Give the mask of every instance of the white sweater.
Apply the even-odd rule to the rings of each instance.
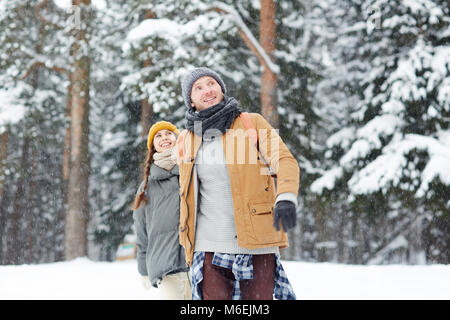
[[[274,253],[279,254],[279,248],[277,247],[250,249],[243,248],[238,245],[236,227],[235,227],[233,203],[230,181],[222,144],[222,136],[208,140],[204,138],[197,155],[195,166],[196,174],[193,175],[197,177],[194,187],[196,191],[198,201],[196,221],[195,251],[214,252],[236,254],[259,254]]]

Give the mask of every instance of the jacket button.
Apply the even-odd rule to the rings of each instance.
[[[180,226],[179,229],[180,232],[184,232],[186,228],[184,226]]]
[[[252,209],[252,212],[255,213],[256,213],[256,209]]]

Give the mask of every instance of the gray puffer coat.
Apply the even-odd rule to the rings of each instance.
[[[146,193],[147,203],[142,202],[140,206],[133,214],[135,228],[137,236],[137,258],[138,270],[141,275],[148,275],[152,286],[157,287],[159,281],[165,276],[170,274],[189,270],[185,262],[184,248],[179,244],[178,228],[179,224],[179,170],[177,164],[170,172],[152,163],[150,170],[149,181]],[[137,193],[140,193],[143,188],[143,181]]]

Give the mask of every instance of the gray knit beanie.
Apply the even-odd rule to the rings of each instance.
[[[195,81],[204,76],[209,76],[215,79],[221,87],[224,95],[226,94],[226,88],[224,83],[220,76],[214,71],[208,68],[204,67],[200,67],[194,69],[187,73],[182,81],[181,85],[182,89],[182,93],[186,107],[191,109],[191,99],[190,99],[192,87]]]

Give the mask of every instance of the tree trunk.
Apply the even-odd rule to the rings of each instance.
[[[363,261],[364,243],[364,239],[361,232],[361,221],[360,216],[356,213],[351,213],[351,237],[353,244],[350,248],[349,258],[348,259],[350,264],[361,264]]]
[[[8,144],[9,136],[8,130],[5,130],[4,132],[0,134],[0,203],[1,203],[3,195],[5,177],[4,176],[6,161]]]
[[[64,204],[66,204],[67,194],[67,190],[70,172],[70,158],[71,136],[71,122],[70,120],[71,114],[72,92],[71,94],[72,85],[72,81],[73,80],[69,79],[70,83],[67,90],[66,106],[65,117],[68,122],[65,133],[63,152],[63,158],[62,173],[64,189],[64,200],[65,198]]]
[[[4,247],[3,243],[4,239],[6,240],[5,234],[6,228],[7,217],[6,210],[3,210],[3,197],[4,189],[6,178],[4,177],[8,147],[9,134],[8,127],[4,132],[0,134],[0,264],[3,264],[4,258],[3,251]]]
[[[63,179],[62,188],[62,209],[59,215],[58,221],[63,221],[68,215],[68,193],[70,173],[71,139],[71,115],[72,93],[72,81],[68,73],[69,81],[69,85],[67,91],[66,103],[65,118],[68,123],[66,125],[63,150],[62,178]],[[64,260],[64,252],[60,251],[55,251],[55,261],[60,261]],[[54,243],[58,242],[57,241],[57,235],[56,231],[53,236]],[[64,237],[65,240],[65,234]]]
[[[141,135],[145,138],[147,135],[152,123],[153,113],[153,109],[152,105],[148,102],[148,97],[147,97],[142,100],[141,105],[141,121],[142,131]],[[155,18],[155,14],[150,10],[146,10],[146,12],[144,18],[145,20],[149,19],[153,19]],[[143,68],[145,68],[153,64],[151,59],[147,58],[144,62],[143,64]],[[147,46],[145,51],[147,52],[148,48],[148,46]]]
[[[265,66],[261,79],[261,113],[274,128],[279,128],[279,117],[277,107],[277,86],[278,78],[276,74]],[[275,49],[275,38],[276,34],[275,15],[275,4],[274,0],[261,0],[260,23],[260,39],[259,41],[261,46],[273,62],[273,53]]]
[[[327,248],[325,244],[327,239],[326,215],[326,205],[320,198],[316,205],[316,209],[314,217],[315,221],[315,225],[317,233],[316,250],[317,248],[317,258],[318,262],[324,262],[328,260],[328,253]],[[317,245],[320,244],[320,246]]]
[[[13,207],[11,215],[8,218],[8,223],[9,227],[7,232],[8,236],[7,245],[6,264],[19,264],[23,263],[24,255],[24,243],[22,235],[22,228],[25,206],[25,202],[27,178],[29,167],[28,156],[30,145],[30,138],[26,133],[24,137],[24,142],[22,146],[22,153],[20,163],[20,168],[19,177],[16,185],[17,185],[13,200]]]
[[[146,137],[150,128],[152,123],[153,113],[153,109],[151,104],[149,103],[147,98],[146,98],[142,100],[141,105],[141,119],[142,133],[142,137]]]
[[[75,7],[75,12],[81,12],[80,26],[75,26],[74,31],[75,40],[71,49],[71,55],[74,59],[70,78],[72,82],[71,113],[71,123],[70,170],[68,192],[68,208],[66,216],[65,235],[65,258],[68,260],[87,255],[87,228],[89,213],[88,191],[90,170],[88,141],[89,131],[89,94],[90,72],[90,60],[88,54],[88,49],[87,30],[85,26],[89,23],[83,13],[87,11],[86,7],[90,7],[90,0],[73,0],[71,4]]]
[[[30,168],[29,167],[30,172],[27,176],[27,184],[28,190],[24,196],[25,203],[24,214],[25,229],[23,249],[24,251],[24,261],[22,262],[29,264],[33,262],[33,257],[34,253],[33,248],[36,241],[39,236],[35,231],[37,219],[36,214],[32,209],[35,208],[36,178],[35,180],[38,157],[37,150],[31,143],[31,149],[29,162]],[[46,35],[46,22],[41,21],[37,38],[38,39],[35,48],[36,54],[40,56],[42,54],[42,50]],[[39,68],[37,67],[31,69],[30,83],[33,88],[34,95],[39,85]],[[36,14],[39,18],[39,9],[43,7],[47,2],[45,0],[36,6]],[[35,127],[35,120],[32,121],[32,126]]]
[[[36,234],[35,230],[37,218],[32,209],[36,207],[35,198],[36,190],[37,186],[36,181],[36,177],[37,163],[38,157],[36,148],[33,148],[32,153],[31,164],[29,180],[29,191],[27,192],[26,211],[25,209],[27,224],[27,231],[25,235],[26,238],[24,246],[25,252],[25,258],[24,262],[27,264],[30,264],[34,262],[34,245],[39,235]]]
[[[30,263],[29,259],[32,240],[30,236],[23,233],[27,229],[23,226],[27,227],[33,224],[34,220],[32,214],[32,206],[31,202],[34,195],[31,191],[32,182],[34,173],[33,166],[36,162],[33,158],[37,153],[29,151],[32,149],[32,138],[29,136],[30,128],[26,128],[24,135],[24,143],[22,148],[21,167],[20,176],[17,182],[17,188],[14,195],[13,206],[13,211],[10,220],[10,244],[7,249],[8,251],[7,260],[12,264]],[[30,82],[33,89],[33,95],[38,88],[39,72],[39,68],[33,68],[29,70],[31,75]],[[36,46],[36,53],[39,54],[42,52],[42,44],[45,30],[42,24],[38,36],[39,40]],[[32,112],[28,115],[32,116]]]

